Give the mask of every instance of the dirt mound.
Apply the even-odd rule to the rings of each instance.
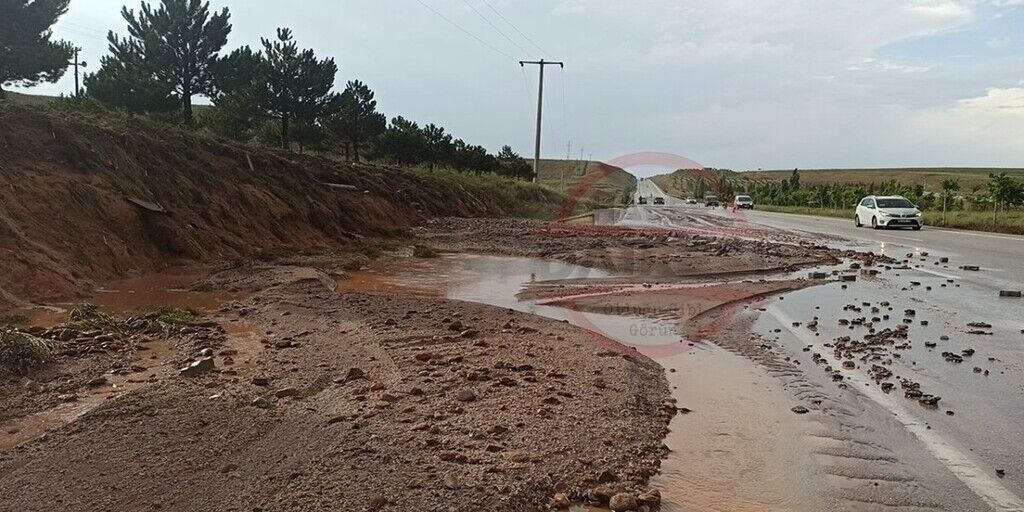
[[[0,266],[0,311],[33,300],[50,300],[78,294],[101,281],[184,263],[201,263],[256,256],[265,251],[322,249],[369,235],[387,235],[435,215],[497,216],[556,207],[561,197],[542,188],[448,174],[423,174],[396,169],[341,163],[329,159],[252,149],[133,118],[104,114],[93,118],[9,105],[0,108]]]

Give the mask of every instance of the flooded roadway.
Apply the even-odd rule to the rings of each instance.
[[[655,481],[664,494],[664,510],[1021,510],[1024,491],[1024,372],[1019,302],[963,299],[987,294],[985,286],[958,278],[932,254],[916,252],[908,268],[883,272],[881,277],[807,288],[742,306],[742,313],[752,316],[752,330],[772,347],[772,359],[746,357],[734,347],[690,341],[679,325],[686,319],[636,309],[579,311],[558,302],[523,298],[525,289],[569,286],[584,277],[599,281],[609,277],[605,272],[531,259],[464,255],[409,261],[367,269],[342,282],[342,289],[366,290],[375,289],[440,296],[506,307],[567,321],[639,349],[663,364],[680,405],[695,412],[676,417],[666,443],[672,450]],[[826,345],[839,336],[859,337],[870,333],[867,327],[840,325],[839,320],[856,317],[848,306],[889,304],[888,319],[874,324],[876,331],[906,323],[910,347],[892,351],[888,361],[897,390],[886,394],[867,372],[872,363],[857,360],[854,368],[844,368]],[[942,397],[937,408],[929,408],[901,395],[900,378],[918,383],[924,392]],[[960,364],[947,362],[941,353],[972,348],[976,352]],[[967,323],[983,319],[992,324],[991,335],[968,334]],[[815,353],[844,374],[842,383],[814,359]],[[831,244],[873,249],[863,243],[829,240]],[[819,327],[815,333],[804,327],[816,315]],[[801,404],[811,412],[800,416],[790,410]],[[904,320],[904,309],[916,310],[909,323]],[[905,251],[888,245],[882,250]]]
[[[665,444],[672,450],[654,481],[663,493],[663,510],[764,511],[820,510],[819,504],[824,497],[813,476],[812,453],[803,437],[805,426],[789,410],[798,403],[774,382],[772,377],[753,362],[709,343],[690,343],[680,335],[680,318],[640,316],[643,310],[626,308],[614,314],[577,311],[567,307],[541,304],[545,301],[519,299],[522,291],[547,283],[577,283],[587,278],[599,281],[610,276],[605,272],[559,263],[527,258],[464,255],[446,255],[438,259],[390,261],[374,265],[339,282],[340,290],[385,292],[444,297],[506,307],[569,322],[632,347],[657,359],[665,368],[675,397],[692,413],[676,416]],[[677,305],[679,311],[690,311],[689,317],[703,310]]]

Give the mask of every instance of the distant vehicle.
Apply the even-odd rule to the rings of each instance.
[[[721,203],[718,197],[713,195],[709,195],[704,198],[706,208],[707,207],[718,207]]]
[[[867,196],[861,200],[856,209],[855,216],[855,224],[858,228],[868,224],[875,229],[895,227],[909,227],[915,230],[920,230],[923,226],[922,213],[912,202],[901,196]]]
[[[645,205],[647,204],[647,200],[645,197],[641,196],[640,198],[639,196],[637,203],[640,205]]]
[[[654,206],[655,205],[665,205],[666,203],[665,198],[663,197],[655,197],[653,201]]]
[[[693,198],[687,198],[684,202],[688,205],[694,205],[698,204],[697,200]]]
[[[746,195],[739,195],[735,197],[734,204],[735,208],[740,209],[754,209],[754,201],[750,196]]]

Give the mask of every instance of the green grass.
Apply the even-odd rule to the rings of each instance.
[[[924,221],[926,226],[933,226],[980,231],[1016,234],[1024,234],[1024,210],[1013,210],[1005,212],[1000,212],[999,223],[993,223],[992,211],[953,211],[947,212],[947,219],[943,223],[941,211],[924,211]],[[802,207],[758,205],[758,210],[764,211],[848,219],[852,222],[854,214],[852,209],[827,209],[811,207]]]
[[[59,347],[56,342],[37,337],[11,329],[1,329],[0,334],[0,365],[12,372],[19,375],[24,375],[52,360]]]
[[[187,309],[171,307],[161,307],[157,312],[155,321],[165,326],[171,326],[187,324],[195,322],[199,317],[194,311]]]
[[[459,197],[463,200],[477,200],[475,198],[498,205],[508,215],[513,217],[544,220],[555,219],[563,205],[567,204],[567,197],[541,184],[533,183],[491,173],[479,173],[442,168],[431,170],[421,167],[409,169],[425,178],[445,185],[449,188],[470,193]],[[573,204],[574,213],[594,208],[594,203],[589,200],[582,200]]]
[[[114,330],[118,330],[118,322],[107,314],[100,312],[98,306],[92,304],[84,303],[76,305],[70,310],[69,317],[69,322],[77,327],[85,329],[97,329],[107,331]]]

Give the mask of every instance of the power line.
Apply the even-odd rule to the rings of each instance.
[[[548,52],[546,51],[538,45],[509,20],[506,18],[486,0],[482,0],[484,4],[488,6],[493,12],[510,26],[521,36],[544,55],[548,55]]]
[[[513,60],[517,60],[513,56],[493,46],[474,34],[470,32],[436,10],[422,0],[417,0],[421,5],[432,12],[439,17],[465,34],[491,50]]]
[[[467,7],[468,7],[489,25],[498,33],[524,53],[529,53],[529,51],[519,44],[500,29],[486,17],[467,0],[463,0]]]

